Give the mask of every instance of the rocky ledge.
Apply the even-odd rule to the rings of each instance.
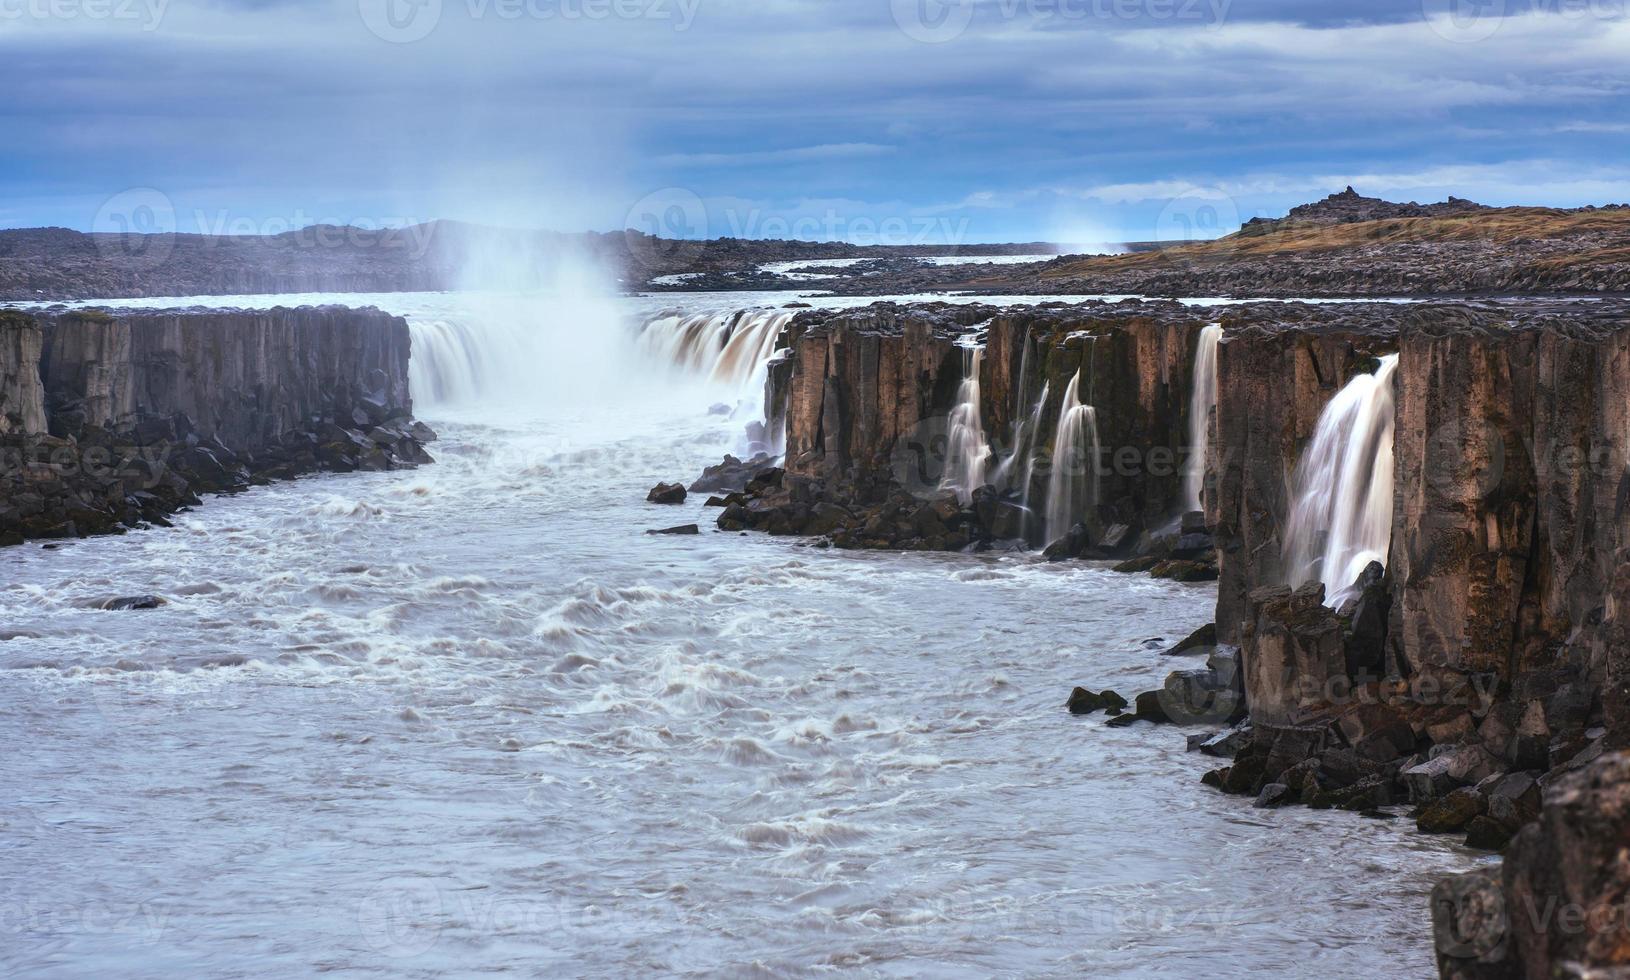
[[[406,322],[378,311],[325,307],[260,311],[136,311],[115,315],[97,311],[0,312],[0,543],[120,532],[146,524],[167,525],[167,516],[198,502],[202,493],[228,493],[314,471],[387,470],[431,462],[424,446],[436,436],[413,417],[407,382],[409,340]]]

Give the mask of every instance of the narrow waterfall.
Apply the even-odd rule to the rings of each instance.
[[[950,413],[946,461],[940,488],[955,491],[960,502],[965,505],[971,502],[974,490],[986,484],[992,451],[983,428],[980,404],[981,395],[980,376],[983,348],[973,347],[964,351],[964,379],[960,387],[956,406]]]
[[[1047,495],[1045,532],[1046,542],[1055,541],[1067,534],[1071,527],[1085,518],[1088,509],[1097,499],[1099,439],[1095,407],[1080,402],[1081,371],[1078,370],[1065,392],[1056,433]]]
[[[1392,527],[1394,478],[1395,378],[1399,356],[1382,357],[1376,374],[1356,376],[1335,396],[1320,416],[1313,440],[1293,474],[1293,505],[1282,548],[1288,584],[1298,585],[1317,580],[1325,585],[1328,606],[1337,607],[1349,597],[1354,582],[1371,561],[1387,562]]]
[[[1190,512],[1203,510],[1203,494],[1211,429],[1211,415],[1217,404],[1218,385],[1217,370],[1218,347],[1222,336],[1221,324],[1212,324],[1201,330],[1195,363],[1190,405],[1189,458],[1185,475],[1184,510]]]

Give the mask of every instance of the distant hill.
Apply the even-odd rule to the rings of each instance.
[[[158,296],[421,291],[487,287],[526,287],[546,282],[551,267],[570,258],[588,258],[632,289],[662,276],[755,268],[760,263],[817,259],[924,256],[963,253],[980,255],[1053,254],[1057,247],[1045,244],[870,246],[825,242],[722,239],[699,241],[664,239],[633,232],[572,234],[495,228],[447,220],[383,231],[325,224],[269,236],[84,233],[58,227],[0,231],[0,300],[58,300]]]
[[[1055,261],[1037,271],[1030,280],[986,285],[1008,291],[1043,293],[1130,293],[1159,296],[1256,296],[1273,297],[1468,295],[1499,293],[1630,293],[1630,205],[1564,209],[1529,207],[1490,208],[1453,198],[1439,205],[1398,204],[1361,197],[1350,191],[1295,209],[1282,220],[1251,223],[1232,236],[1146,253]]]

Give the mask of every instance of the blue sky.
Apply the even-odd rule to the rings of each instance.
[[[633,227],[685,236],[836,238],[862,242],[1143,240],[1213,234],[1342,188],[1422,202],[1455,194],[1493,203],[1583,204],[1630,200],[1630,0],[1404,0],[1338,5],[1272,0],[0,0],[0,228],[52,224],[87,230],[153,226],[187,232],[274,232],[319,221],[380,225],[445,217],[567,230]]]

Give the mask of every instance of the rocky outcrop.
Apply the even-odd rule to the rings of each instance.
[[[1614,753],[1555,779],[1544,794],[1543,811],[1512,842],[1502,868],[1479,870],[1438,883],[1432,895],[1433,932],[1440,973],[1445,980],[1516,980],[1520,978],[1619,977],[1630,971],[1630,787],[1630,753]]]
[[[315,470],[383,470],[429,462],[424,446],[435,436],[412,419],[407,374],[410,340],[405,322],[377,311],[324,307],[251,312],[192,310],[110,314],[94,310],[1,314],[21,336],[42,339],[21,374],[31,375],[44,410],[34,426],[0,434],[0,544],[42,537],[72,537],[166,523],[166,515],[198,502],[200,493],[229,492]]]

